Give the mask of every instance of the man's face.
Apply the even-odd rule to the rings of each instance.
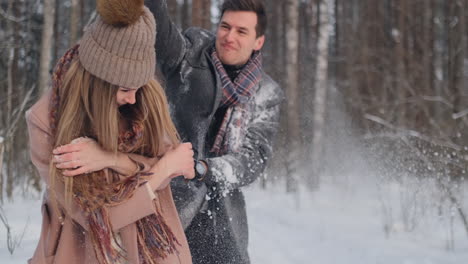
[[[253,51],[261,49],[264,42],[264,36],[256,37],[257,16],[255,12],[247,11],[225,11],[218,26],[216,41],[216,49],[221,62],[228,65],[243,65],[248,61]]]

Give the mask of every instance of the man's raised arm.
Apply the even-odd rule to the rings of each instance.
[[[171,20],[168,13],[167,4],[167,0],[145,0],[145,4],[153,14],[156,20],[156,30],[157,30],[155,47],[157,64],[163,75],[167,77],[179,64],[183,58],[186,49],[185,44],[185,40],[179,29],[177,27]]]

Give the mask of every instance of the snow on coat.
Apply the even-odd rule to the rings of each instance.
[[[261,176],[272,153],[272,143],[279,124],[280,105],[283,99],[283,93],[277,84],[265,73],[257,86],[255,95],[249,102],[253,111],[243,133],[230,133],[234,136],[229,139],[239,144],[239,151],[220,156],[214,156],[209,152],[210,144],[209,134],[213,119],[220,103],[222,93],[221,84],[210,56],[215,39],[211,32],[198,28],[190,28],[182,34],[168,17],[166,1],[145,1],[157,20],[157,33],[156,48],[158,68],[165,79],[166,89],[172,116],[183,141],[191,142],[198,158],[207,161],[210,169],[204,180],[187,182],[176,178],[171,184],[175,202],[188,239],[194,263],[250,263],[247,250],[248,242],[248,229],[244,197],[240,188],[253,182]]]

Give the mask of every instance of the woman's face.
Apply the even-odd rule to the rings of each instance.
[[[116,100],[119,107],[128,104],[132,104],[132,105],[136,103],[136,94],[139,88],[131,88],[119,87],[118,91],[116,95]]]

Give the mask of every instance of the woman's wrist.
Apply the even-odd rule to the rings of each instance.
[[[127,155],[123,153],[117,152],[119,153],[111,154],[113,158],[109,159],[109,168],[123,175],[128,176],[134,175],[140,171],[140,167],[138,163],[133,160]]]
[[[107,167],[113,170],[117,170],[117,164],[119,164],[119,158],[121,158],[122,153],[109,153],[109,158],[107,160]]]
[[[160,187],[164,182],[164,181],[170,177],[165,161],[164,157],[163,159],[159,160],[151,169],[150,171],[152,174],[151,180],[150,178],[149,183],[153,191],[157,191]]]
[[[150,186],[152,191],[157,191],[162,184],[163,184],[164,180],[164,179],[161,175],[155,174],[153,173],[152,177],[151,178],[148,182],[149,186]]]

